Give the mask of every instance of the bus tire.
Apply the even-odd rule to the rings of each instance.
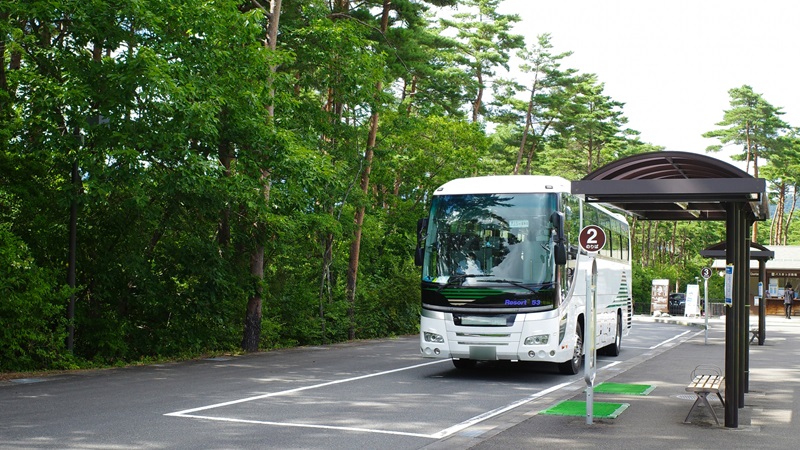
[[[559,370],[562,374],[573,375],[578,374],[582,366],[583,360],[583,331],[580,322],[576,325],[576,332],[577,338],[575,344],[572,358],[568,361],[559,364]]]

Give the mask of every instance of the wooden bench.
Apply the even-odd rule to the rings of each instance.
[[[683,423],[690,423],[689,418],[697,405],[701,402],[708,408],[714,418],[717,425],[720,424],[716,414],[714,410],[709,403],[707,397],[711,393],[716,394],[724,408],[725,402],[720,392],[724,389],[724,377],[722,376],[719,367],[700,365],[692,373],[692,381],[686,388],[686,392],[693,392],[697,397]]]
[[[750,331],[751,337],[749,343],[752,344],[754,340],[758,339],[759,337],[759,329],[757,328],[750,329]]]

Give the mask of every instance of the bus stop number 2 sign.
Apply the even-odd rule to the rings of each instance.
[[[585,251],[591,253],[599,252],[604,246],[606,242],[606,236],[604,230],[598,226],[594,225],[588,225],[582,229],[579,235],[579,243],[581,248]]]

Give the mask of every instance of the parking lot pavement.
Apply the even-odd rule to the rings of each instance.
[[[695,399],[694,395],[685,391],[693,369],[700,364],[710,364],[725,369],[725,318],[710,318],[708,332],[705,331],[705,318],[664,317],[636,316],[635,321],[659,321],[683,324],[696,330],[665,351],[644,358],[637,364],[597,379],[595,385],[606,381],[630,384],[648,384],[656,387],[648,396],[594,395],[594,401],[624,402],[630,405],[616,419],[594,419],[590,425],[584,417],[542,415],[542,405],[537,405],[537,409],[519,412],[527,417],[511,427],[499,422],[487,426],[480,436],[455,436],[428,447],[432,449],[457,448],[488,449],[529,448],[560,449],[564,448],[623,449],[662,448],[666,449],[731,448],[787,449],[795,447],[800,424],[800,320],[790,320],[777,316],[767,317],[765,346],[751,345],[749,351],[749,379],[744,405],[738,411],[738,428],[724,427],[724,408],[715,396],[709,396],[709,402],[719,418],[721,425],[717,425],[705,406],[695,408],[688,423],[684,423]],[[581,390],[553,400],[553,405],[565,400],[586,400],[585,392]],[[751,323],[757,323],[757,318],[751,317]]]

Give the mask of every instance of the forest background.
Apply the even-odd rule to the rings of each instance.
[[[494,174],[551,174],[574,180],[616,159],[663,148],[639,140],[637,131],[627,128],[623,104],[604,94],[602,76],[567,67],[570,53],[554,53],[547,34],[530,43],[510,31],[520,17],[496,13],[500,0],[308,0],[285,2],[278,0],[10,0],[0,4],[0,344],[0,371],[74,368],[412,334],[419,330],[419,272],[413,263],[416,219],[425,216],[433,189],[453,178]],[[753,228],[756,240],[764,245],[800,243],[800,232],[792,223],[800,163],[798,131],[781,119],[782,112],[747,85],[730,88],[731,104],[707,137],[738,146],[749,173],[768,180],[774,218]],[[637,222],[633,217],[634,299],[640,312],[648,310],[651,279],[668,278],[680,289],[710,263],[698,251],[724,239],[724,224],[715,222]],[[722,298],[721,280],[711,282],[711,298]]]

